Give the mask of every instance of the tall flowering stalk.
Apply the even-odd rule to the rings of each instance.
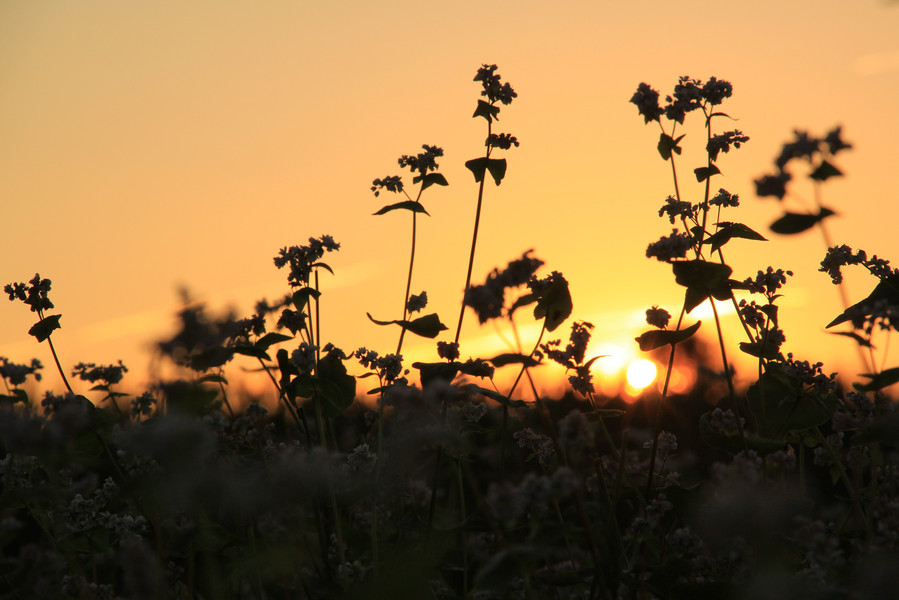
[[[55,308],[53,304],[49,299],[48,295],[52,285],[50,279],[42,278],[37,273],[27,284],[16,282],[8,284],[4,287],[4,292],[8,294],[10,301],[19,300],[30,307],[31,311],[37,313],[39,320],[28,332],[40,342],[47,341],[59,373],[67,390],[74,394],[73,390],[69,383],[63,370],[51,338],[52,332],[62,326],[58,323],[62,315],[46,315],[45,311]]]
[[[400,176],[395,175],[373,180],[371,189],[376,198],[384,190],[405,195],[408,200],[384,206],[373,215],[382,215],[397,210],[406,210],[412,213],[411,247],[407,280],[403,301],[403,315],[400,323],[401,329],[397,346],[396,355],[400,355],[406,330],[413,326],[407,320],[410,314],[424,309],[427,304],[427,295],[425,291],[415,295],[411,295],[412,276],[415,260],[417,233],[417,218],[419,213],[429,215],[420,201],[423,191],[432,185],[448,186],[448,182],[444,176],[436,170],[440,168],[435,159],[443,156],[443,149],[435,146],[422,145],[424,151],[414,156],[403,154],[397,161],[401,168],[408,167],[413,174],[419,172],[413,178],[413,184],[419,184],[418,191],[414,200],[408,193]]]
[[[493,121],[497,121],[500,110],[498,103],[509,106],[517,94],[508,82],[502,83],[500,75],[496,73],[497,65],[484,64],[476,73],[474,80],[481,82],[483,89],[480,94],[487,100],[479,99],[473,118],[483,117],[487,122],[487,135],[485,141],[485,156],[467,161],[465,165],[474,175],[475,181],[479,184],[474,226],[464,289],[464,293],[468,293],[470,284],[477,242],[486,176],[488,172],[498,187],[506,174],[507,164],[505,159],[492,158],[491,154],[497,149],[507,150],[514,146],[520,146],[516,136],[505,133],[493,133]],[[464,297],[453,342],[458,344],[465,313],[465,302]]]

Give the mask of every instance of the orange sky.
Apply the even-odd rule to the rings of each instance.
[[[740,195],[744,205],[730,216],[765,234],[780,210],[775,201],[755,199],[752,179],[766,173],[794,127],[822,134],[838,123],[855,149],[838,160],[847,177],[825,185],[824,202],[840,214],[829,222],[834,241],[899,261],[896,221],[899,123],[899,5],[877,0],[826,0],[735,2],[475,2],[139,1],[42,2],[7,0],[0,5],[0,193],[4,209],[0,282],[25,281],[36,272],[50,278],[63,329],[54,336],[63,363],[125,361],[138,379],[150,360],[147,346],[171,332],[181,285],[219,311],[231,306],[247,313],[256,300],[286,293],[286,276],[271,263],[279,248],[331,233],[343,247],[328,259],[337,276],[323,278],[323,335],[348,352],[362,345],[388,353],[396,347],[396,330],[376,327],[364,315],[399,319],[408,258],[408,215],[370,216],[393,196],[371,197],[371,179],[399,173],[395,159],[428,144],[444,147],[441,169],[451,186],[426,192],[413,292],[426,291],[443,322],[454,328],[465,273],[477,188],[463,162],[483,153],[484,121],[470,118],[481,88],[471,80],[481,62],[495,63],[520,96],[501,112],[500,129],[518,136],[522,146],[506,153],[509,171],[501,187],[487,187],[474,280],[530,249],[570,280],[576,317],[595,323],[594,340],[635,353],[644,309],[655,304],[677,312],[683,296],[667,266],[645,258],[646,245],[671,229],[655,212],[672,190],[669,167],[655,152],[658,129],[644,124],[629,99],[641,80],[666,93],[680,75],[730,79],[736,92],[724,107],[751,141],[718,161],[724,175],[713,183]],[[822,329],[841,309],[837,291],[817,268],[825,249],[817,232],[801,236],[732,244],[726,257],[740,279],[770,265],[795,271],[781,303],[786,352],[856,371],[855,348]],[[40,358],[52,383],[50,352],[26,334],[34,319],[23,304],[0,303],[0,355],[17,362]],[[693,118],[680,162],[682,182],[701,161],[703,125]],[[493,352],[479,340],[498,340],[491,326],[479,330],[469,314],[463,333],[463,355]],[[862,273],[849,273],[850,298],[861,299],[876,283]],[[406,352],[433,360],[433,342],[407,339]],[[684,191],[695,201],[701,189],[693,184]]]

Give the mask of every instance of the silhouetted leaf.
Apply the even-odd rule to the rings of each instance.
[[[507,165],[506,159],[488,159],[486,167],[493,178],[497,187],[505,176]]]
[[[54,330],[61,328],[59,321],[62,315],[51,315],[42,319],[29,329],[28,333],[33,336],[36,337],[37,341],[42,342],[49,338]]]
[[[780,234],[790,235],[806,231],[825,218],[836,214],[828,208],[822,208],[817,215],[786,212],[784,216],[772,223],[770,227],[771,231]]]
[[[460,372],[464,374],[480,378],[491,377],[493,373],[493,367],[481,359],[470,359],[461,365]]]
[[[528,367],[536,366],[540,363],[531,356],[517,353],[503,353],[487,360],[496,367],[502,367],[511,364],[522,364]]]
[[[891,275],[880,280],[868,297],[846,309],[843,313],[828,324],[827,328],[849,321],[859,321],[870,315],[878,308],[888,308],[899,309],[899,275]]]
[[[233,348],[233,352],[237,354],[258,358],[263,360],[272,361],[265,349],[253,345],[245,344],[236,344]]]
[[[711,252],[715,252],[732,238],[737,238],[762,241],[767,241],[767,239],[747,226],[740,223],[719,223],[720,227],[718,231],[704,240],[703,244],[711,244]]]
[[[779,346],[778,345],[766,342],[740,342],[739,347],[745,353],[757,358],[774,359],[780,356]]]
[[[220,374],[207,374],[202,376],[197,379],[197,383],[218,383],[226,385],[228,384],[228,380],[224,376]]]
[[[492,122],[494,120],[498,120],[498,114],[500,111],[500,107],[492,105],[482,100],[478,100],[478,104],[476,110],[474,111],[473,118],[481,117],[485,118],[488,122]]]
[[[291,340],[294,338],[293,337],[274,332],[269,332],[254,343],[255,348],[267,349],[271,346],[275,344]]]
[[[310,298],[317,299],[321,296],[319,291],[313,288],[307,287],[303,287],[292,294],[292,301],[296,309],[302,312],[306,308]]]
[[[850,331],[851,332],[827,332],[834,335],[838,335],[848,337],[854,340],[860,346],[870,348],[874,348],[872,344],[867,340],[858,334]]]
[[[899,382],[899,367],[887,369],[877,374],[862,374],[862,376],[871,379],[868,383],[863,384],[853,383],[853,387],[857,390],[862,392],[879,390]]]
[[[831,177],[838,176],[842,176],[842,172],[836,167],[824,159],[821,164],[810,174],[811,178],[818,181],[824,181]]]
[[[678,261],[671,264],[678,284],[687,287],[687,292],[685,298],[686,309],[688,313],[701,304],[706,299],[711,296],[719,300],[727,300],[732,296],[729,277],[732,272],[731,268],[724,264],[698,260]]]
[[[324,401],[324,411],[327,416],[335,417],[351,405],[355,397],[356,387],[355,378],[347,373],[347,369],[340,358],[334,353],[329,353],[318,361],[316,371],[318,378],[326,384],[320,389],[320,396]]]
[[[648,331],[635,338],[638,343],[641,350],[646,352],[651,351],[666,345],[679,343],[691,337],[699,328],[701,321],[698,321],[687,328],[675,331],[663,330],[656,329]]]
[[[459,372],[462,364],[455,362],[442,362],[432,363],[416,362],[411,365],[420,371],[420,380],[423,387],[434,381],[439,380],[444,381],[448,383],[452,381]]]
[[[406,210],[418,213],[423,213],[429,216],[429,215],[421,203],[409,200],[411,201],[406,201],[384,206],[372,215],[382,215],[395,210]]]
[[[766,371],[759,380],[748,388],[746,395],[750,407],[759,421],[758,432],[762,437],[782,439],[788,432],[808,429],[825,423],[831,416],[836,408],[838,401],[832,393],[821,390],[806,390],[779,365],[769,363]],[[765,405],[765,421],[761,421],[761,405],[763,397]]]
[[[485,157],[470,160],[465,163],[465,167],[469,169],[473,174],[476,182],[481,182],[484,178],[487,167],[487,162],[489,159]]]
[[[696,176],[698,182],[704,181],[714,175],[722,173],[718,168],[718,167],[713,164],[706,167],[702,167],[694,169],[694,173]]]
[[[465,391],[478,393],[495,401],[501,404],[509,407],[518,408],[526,407],[527,405],[524,401],[512,399],[498,392],[472,384],[465,384],[467,385],[461,386]]]
[[[440,332],[448,329],[445,325],[440,322],[438,316],[434,313],[420,317],[412,321],[404,320],[380,321],[373,318],[370,313],[366,313],[369,319],[376,324],[384,326],[385,325],[397,324],[411,332],[417,335],[428,338],[435,338]]]
[[[415,176],[413,179],[413,183],[423,182],[421,189],[422,191],[433,185],[448,186],[448,182],[442,174],[434,172],[436,173],[429,173],[422,176]]]
[[[678,144],[683,139],[684,135],[682,135],[675,139],[664,133],[661,133],[657,148],[661,157],[666,161],[670,159],[673,152],[680,155],[682,151]]]

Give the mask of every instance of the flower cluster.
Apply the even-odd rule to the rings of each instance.
[[[770,265],[765,272],[759,271],[755,279],[747,278],[743,283],[750,292],[764,294],[770,299],[774,296],[779,289],[786,283],[786,276],[793,276],[793,272],[789,270],[785,271],[781,269],[774,270]]]
[[[496,73],[497,65],[490,65],[484,64],[477,72],[473,81],[481,81],[483,88],[481,95],[487,98],[490,104],[494,104],[498,101],[505,105],[509,105],[517,95],[509,83],[502,83],[500,75]]]
[[[694,206],[691,202],[677,200],[673,196],[669,195],[666,199],[666,204],[658,210],[659,218],[667,214],[671,224],[674,224],[677,218],[684,219],[695,219],[696,214],[700,207]]]
[[[48,294],[51,288],[51,280],[44,278],[43,280],[37,272],[34,277],[27,283],[20,283],[16,282],[8,284],[4,287],[4,292],[8,294],[10,302],[18,299],[30,307],[31,311],[42,314],[44,310],[53,309],[55,305],[48,299]]]
[[[426,291],[422,291],[419,295],[411,295],[408,300],[406,306],[406,310],[411,313],[420,311],[427,306],[428,299]]]
[[[401,177],[397,175],[392,176],[387,176],[382,179],[380,178],[373,179],[371,190],[374,194],[375,197],[378,197],[382,189],[386,189],[388,191],[396,193],[403,191],[403,183]]]
[[[745,135],[739,130],[734,130],[711,136],[707,143],[707,150],[710,160],[715,161],[720,152],[728,153],[732,147],[739,149],[741,145],[749,140],[749,137]]]
[[[319,238],[309,238],[309,244],[301,246],[291,246],[280,250],[278,256],[274,257],[274,265],[279,269],[287,265],[291,266],[288,276],[288,283],[294,287],[308,286],[311,273],[316,266],[325,266],[317,262],[323,257],[325,253],[338,250],[340,246],[330,235],[324,235]]]
[[[822,137],[816,137],[805,131],[794,130],[794,139],[784,144],[779,155],[773,160],[777,171],[773,174],[767,174],[755,180],[756,194],[760,197],[772,196],[782,201],[786,194],[786,185],[792,178],[786,167],[793,160],[807,161],[813,169],[809,176],[812,180],[821,181],[842,173],[830,162],[835,155],[843,150],[852,149],[851,145],[842,140],[841,126],[837,126]]]
[[[677,258],[684,258],[689,250],[692,246],[692,238],[687,234],[679,232],[673,228],[671,235],[662,237],[657,241],[649,244],[646,251],[646,258],[655,258],[662,262],[670,262]]]
[[[739,194],[731,194],[726,190],[720,187],[715,196],[709,200],[709,204],[713,206],[730,207],[739,207]]]
[[[663,308],[655,306],[645,310],[645,315],[647,324],[662,329],[666,328],[671,318],[671,314]]]
[[[868,259],[866,252],[861,249],[856,252],[846,245],[830,247],[821,263],[819,271],[828,273],[834,284],[842,283],[843,277],[840,267],[851,265],[863,265],[873,275],[882,280],[893,277],[899,277],[899,269],[890,267],[888,260],[879,258],[875,255]]]
[[[73,368],[72,375],[77,377],[83,381],[94,383],[101,381],[108,385],[119,383],[128,369],[119,359],[119,364],[115,365],[99,366],[93,363],[79,363]]]
[[[654,121],[659,122],[663,113],[668,120],[683,124],[686,113],[701,109],[705,112],[708,106],[715,106],[721,104],[723,100],[732,96],[733,88],[731,83],[712,77],[706,83],[686,76],[681,76],[674,88],[673,94],[666,96],[666,105],[661,107],[659,101],[659,93],[645,83],[640,83],[637,90],[629,101],[636,105],[640,115],[644,117],[645,123]]]
[[[498,148],[506,150],[510,149],[513,145],[518,148],[519,143],[516,137],[512,135],[504,133],[496,134],[490,132],[485,142],[486,146]]]
[[[408,167],[412,173],[418,172],[419,174],[423,175],[430,171],[439,169],[435,159],[443,156],[443,149],[436,146],[423,145],[424,152],[418,154],[414,156],[408,155],[403,155],[398,159],[398,163],[401,168]]]
[[[532,250],[528,250],[518,259],[511,261],[503,271],[495,269],[489,274],[484,284],[470,286],[465,293],[465,304],[473,308],[482,324],[491,319],[502,316],[506,290],[516,288],[529,282],[534,274],[544,263],[538,258],[530,256]]]
[[[38,371],[44,367],[38,359],[32,359],[30,365],[12,363],[5,357],[0,357],[0,378],[4,379],[9,385],[16,386],[23,384],[25,382],[28,375],[32,375],[36,381],[41,381],[41,373]]]

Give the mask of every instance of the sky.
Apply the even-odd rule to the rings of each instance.
[[[821,136],[838,124],[853,147],[836,161],[846,176],[826,183],[822,201],[839,214],[828,222],[833,241],[899,262],[899,238],[894,234],[899,180],[895,140],[899,137],[899,4],[880,0],[761,0],[755,3],[528,1],[430,3],[272,0],[43,2],[3,0],[0,4],[0,192],[4,219],[0,248],[0,283],[28,280],[37,272],[53,281],[52,297],[63,328],[53,336],[62,364],[126,362],[132,384],[146,378],[154,342],[172,336],[182,288],[217,313],[232,309],[248,315],[257,300],[287,293],[286,274],[272,263],[278,249],[329,233],[342,245],[322,279],[322,337],[349,352],[362,345],[386,353],[395,350],[397,329],[374,326],[365,313],[384,320],[400,319],[410,243],[410,219],[406,213],[371,214],[399,197],[371,195],[372,179],[401,173],[395,160],[428,144],[444,148],[440,169],[450,183],[421,197],[430,216],[421,218],[412,293],[427,290],[432,310],[453,330],[465,277],[478,186],[463,164],[483,154],[484,120],[471,118],[481,88],[472,79],[481,63],[494,64],[519,97],[501,111],[499,127],[522,143],[505,153],[509,170],[501,186],[487,186],[473,281],[529,250],[570,280],[575,319],[594,323],[592,352],[620,354],[602,361],[623,365],[640,354],[633,339],[646,328],[642,311],[656,304],[678,313],[684,295],[667,265],[645,258],[646,246],[671,230],[656,212],[673,189],[670,168],[657,154],[658,128],[644,123],[629,99],[641,81],[669,94],[680,75],[732,81],[735,93],[722,107],[751,141],[717,161],[723,173],[713,183],[741,196],[741,207],[728,216],[766,235],[768,242],[733,242],[726,257],[740,280],[770,266],[794,271],[780,302],[786,352],[853,376],[861,370],[852,342],[824,331],[824,325],[842,311],[839,293],[818,267],[826,249],[818,231],[783,238],[766,230],[787,206],[755,196],[752,180],[773,170],[773,159],[796,128]],[[46,365],[45,382],[55,386],[49,350],[26,334],[35,317],[21,303],[0,303],[0,355],[21,363],[36,357]],[[699,201],[702,187],[685,182],[703,159],[703,123],[688,118],[679,165],[684,196]],[[501,335],[468,313],[462,334],[462,358],[503,350]],[[863,272],[849,272],[846,289],[852,302],[865,297],[877,282]],[[434,340],[406,339],[406,359],[436,360]],[[724,315],[726,338],[732,348],[740,338],[733,312]],[[702,318],[704,335],[714,332],[710,311],[699,308],[687,319]],[[521,319],[524,345],[534,344],[538,329]],[[794,191],[809,200],[813,190],[800,180]],[[567,323],[550,337],[567,338]],[[899,364],[894,350],[885,366]]]

